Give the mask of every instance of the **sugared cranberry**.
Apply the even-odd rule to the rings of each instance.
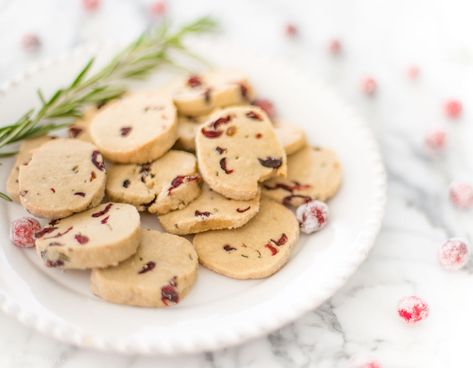
[[[331,55],[338,55],[340,54],[342,50],[342,46],[340,40],[336,39],[332,39],[329,43],[328,49]]]
[[[234,170],[232,169],[228,169],[227,165],[226,156],[219,161],[219,164],[221,168],[226,174],[230,174],[234,172]]]
[[[273,104],[270,100],[266,99],[256,99],[252,104],[260,108],[267,114],[269,118],[274,118],[276,114],[275,112],[275,108]]]
[[[36,34],[31,33],[27,33],[22,36],[21,43],[22,47],[25,51],[33,53],[33,52],[37,52],[40,48],[41,46],[41,42],[39,38]]]
[[[128,136],[132,129],[132,127],[128,126],[124,127],[121,127],[120,130],[120,135],[124,137]]]
[[[412,65],[407,68],[406,72],[408,79],[412,80],[416,80],[419,76],[420,72],[420,68],[416,65]]]
[[[449,187],[449,197],[452,204],[459,208],[463,209],[467,209],[473,207],[473,187],[469,183],[463,182],[453,182]]]
[[[113,205],[113,203],[108,203],[103,210],[93,213],[91,216],[95,218],[100,217],[107,213]]]
[[[375,361],[370,361],[372,362],[368,362],[362,365],[360,368],[382,368],[381,364],[379,362]]]
[[[74,138],[76,138],[82,133],[83,129],[79,127],[74,126],[70,126],[68,130],[69,133],[69,137]]]
[[[195,88],[200,86],[202,85],[202,81],[200,77],[196,75],[193,75],[189,77],[187,81],[187,85],[191,88]]]
[[[441,265],[447,270],[453,271],[458,270],[462,268],[468,263],[469,259],[469,247],[467,243],[463,239],[457,238],[451,238],[444,243],[441,247],[438,252],[438,258]]]
[[[444,106],[444,110],[447,117],[451,119],[458,119],[461,115],[463,109],[462,104],[459,100],[453,99],[449,99],[451,100],[446,101]]]
[[[287,23],[285,26],[285,33],[287,36],[292,38],[297,36],[299,32],[297,27],[292,23]]]
[[[99,151],[95,150],[92,152],[91,159],[92,163],[101,171],[105,171],[105,167],[103,157],[101,153]]]
[[[324,203],[320,201],[314,200],[307,203],[301,205],[297,208],[296,213],[296,217],[300,225],[301,231],[307,234],[309,234],[320,230],[326,226],[328,219],[328,206]]]
[[[261,158],[258,158],[258,160],[262,166],[269,168],[273,168],[274,169],[279,168],[282,164],[282,158],[278,158],[270,157],[269,156],[263,159]]]
[[[82,0],[82,5],[85,11],[92,12],[97,10],[100,5],[100,0]]]
[[[166,285],[161,288],[161,299],[163,303],[167,306],[170,302],[171,303],[175,304],[179,302],[179,296],[174,286],[170,285]]]
[[[363,79],[361,83],[361,89],[363,93],[369,96],[371,96],[375,94],[377,90],[377,83],[374,78],[369,77],[367,77]]]
[[[399,302],[398,309],[398,314],[402,319],[406,323],[410,325],[414,325],[428,317],[429,313],[429,308],[426,302],[420,298],[416,296],[409,296],[404,298]]]
[[[445,131],[441,129],[436,129],[427,133],[427,134],[425,138],[425,143],[428,149],[435,152],[439,152],[445,149],[447,141],[447,135]]]
[[[262,119],[261,115],[260,115],[257,113],[253,111],[250,111],[246,113],[246,116],[251,119],[261,121]]]
[[[84,235],[79,233],[80,234],[76,234],[74,237],[77,242],[82,245],[87,243],[89,240],[89,238],[88,237]]]
[[[39,233],[41,230],[41,226],[39,222],[35,219],[31,217],[24,217],[15,220],[12,222],[10,230],[10,239],[15,246],[22,248],[27,248],[35,246],[35,233]]]
[[[167,10],[167,6],[166,2],[162,0],[157,0],[159,1],[155,1],[150,7],[150,12],[153,16],[157,16],[159,17],[163,16],[166,12]]]
[[[243,213],[247,211],[252,207],[250,206],[249,206],[245,208],[238,208],[235,210],[239,213]]]
[[[142,267],[140,271],[138,271],[138,274],[143,274],[148,272],[154,269],[156,265],[156,263],[152,261],[149,261]]]
[[[269,244],[265,244],[265,247],[270,250],[272,256],[276,255],[278,253],[278,249],[276,248],[272,245],[268,243]]]

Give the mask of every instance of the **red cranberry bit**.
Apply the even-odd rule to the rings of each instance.
[[[212,213],[208,211],[204,211],[202,212],[198,210],[196,210],[194,215],[197,217],[209,217],[211,214]]]
[[[195,88],[200,86],[202,85],[202,81],[200,77],[196,75],[192,75],[188,78],[187,83],[187,85],[191,88]]]
[[[207,88],[204,92],[204,102],[205,100],[206,104],[210,104],[211,98],[211,90],[212,92],[211,88]]]
[[[58,224],[60,221],[60,219],[56,219],[52,220],[48,223],[50,226],[54,226]]]
[[[92,153],[91,159],[93,164],[101,171],[104,171],[105,169],[103,157],[99,151],[95,150]]]
[[[90,177],[89,181],[91,182],[96,179],[96,175],[94,171],[91,171]]]
[[[86,244],[89,240],[90,239],[86,236],[79,233],[80,234],[76,234],[74,237],[77,242],[82,245],[82,244]]]
[[[444,243],[439,250],[438,254],[438,258],[440,263],[444,269],[451,271],[455,271],[461,269],[468,263],[469,259],[469,247],[467,243],[463,239],[457,238],[451,238]]]
[[[276,248],[270,244],[268,243],[269,244],[265,244],[265,247],[271,251],[271,255],[273,256],[277,254],[278,252],[277,248]]]
[[[372,362],[368,362],[362,365],[360,368],[382,368],[382,367],[380,363],[375,361],[370,361]]]
[[[453,99],[446,101],[445,105],[444,106],[444,110],[447,117],[451,119],[458,119],[461,115],[463,109],[462,104],[459,100]]]
[[[426,302],[420,298],[416,296],[409,296],[404,298],[399,302],[398,309],[398,314],[403,320],[405,322],[410,325],[414,325],[428,317],[429,313],[429,308]]]
[[[215,130],[219,128],[219,126],[226,124],[227,124],[231,121],[232,117],[231,115],[228,115],[224,117],[221,117],[217,119],[208,126],[212,128]]]
[[[221,168],[226,174],[230,174],[234,172],[234,170],[232,169],[228,169],[227,166],[227,162],[225,157],[219,161],[219,163]]]
[[[150,13],[154,16],[160,17],[164,15],[166,13],[167,7],[166,2],[161,0],[159,1],[155,1],[150,7]]]
[[[297,36],[299,32],[297,27],[293,24],[291,23],[287,23],[285,27],[285,33],[288,37],[293,38]]]
[[[100,5],[100,0],[82,0],[82,5],[85,11],[92,12],[97,10]]]
[[[260,133],[257,133],[255,136],[256,139],[260,139],[264,136]]]
[[[175,287],[177,287],[177,276],[173,276],[173,278],[169,280],[169,285]]]
[[[412,65],[407,68],[406,72],[408,79],[412,80],[416,80],[419,76],[420,72],[420,68],[416,65]]]
[[[329,214],[327,205],[320,201],[314,200],[307,203],[301,205],[297,208],[296,213],[296,217],[300,225],[301,231],[308,234],[318,231],[325,227],[327,223]]]
[[[260,108],[267,114],[269,118],[274,118],[276,114],[275,113],[275,109],[273,104],[270,100],[266,99],[256,99],[252,104]]]
[[[168,194],[171,194],[172,190],[178,187],[184,183],[185,182],[190,182],[194,181],[199,180],[199,176],[195,175],[183,176],[182,175],[175,177],[171,182],[171,184],[168,190]]]
[[[41,232],[41,226],[39,222],[35,219],[31,217],[23,217],[13,221],[10,228],[10,239],[15,246],[22,248],[27,248],[35,246],[35,233]]]
[[[51,187],[50,190],[53,194],[54,193],[57,191],[55,189]]]
[[[258,159],[258,160],[262,166],[269,168],[273,168],[274,169],[279,168],[282,164],[282,158],[266,157],[265,159],[259,158]]]
[[[240,92],[241,96],[243,99],[248,101],[248,86],[243,82],[239,82]]]
[[[226,252],[230,252],[235,250],[237,249],[233,247],[228,244],[225,244],[223,247],[223,248]]]
[[[69,137],[74,138],[76,138],[82,133],[83,129],[79,127],[72,126],[68,128],[69,136]]]
[[[372,96],[376,93],[377,89],[377,83],[373,78],[370,77],[364,78],[361,83],[361,89],[364,94],[368,96]]]
[[[47,266],[45,267],[53,268],[60,267],[64,266],[64,261],[60,259],[54,261],[50,260],[46,260],[45,265]]]
[[[169,302],[176,304],[179,302],[179,296],[177,292],[173,286],[171,285],[166,285],[161,288],[161,299],[163,303],[167,306],[169,305]]]
[[[28,52],[32,53],[36,52],[40,49],[41,45],[41,42],[38,36],[32,33],[27,33],[22,36],[21,43],[23,49]]]
[[[250,111],[246,113],[246,117],[247,117],[251,119],[261,121],[262,119],[261,115],[253,111]]]
[[[238,208],[235,210],[239,213],[243,213],[247,211],[252,207],[250,206],[246,207],[248,208],[242,208],[244,209]]]
[[[312,199],[310,196],[304,195],[293,194],[285,197],[284,196],[282,203],[287,206],[297,206],[295,205],[306,203],[311,201]],[[296,202],[299,204],[294,203],[294,199],[295,199],[299,200]]]
[[[128,126],[120,128],[120,135],[124,137],[128,136],[132,129],[132,127]]]
[[[58,228],[54,226],[47,226],[49,227],[45,227],[41,230],[35,233],[34,236],[36,238],[40,238],[47,234],[48,234],[56,230]]]
[[[220,154],[222,154],[226,152],[227,150],[228,149],[224,148],[218,146],[214,149]]]
[[[156,263],[152,261],[149,261],[142,267],[140,271],[138,271],[138,274],[143,274],[148,272],[154,269],[156,265]]]
[[[108,203],[105,208],[102,210],[92,214],[91,216],[95,218],[98,217],[100,217],[107,213],[113,205],[113,203]]]
[[[340,40],[336,39],[334,39],[329,42],[329,44],[328,49],[330,53],[330,54],[335,56],[340,54],[342,50],[342,46]]]
[[[124,188],[128,188],[130,184],[130,180],[129,179],[125,179],[122,183],[122,185]]]
[[[73,228],[73,226],[71,226],[63,232],[59,232],[55,235],[50,237],[46,237],[43,239],[49,239],[58,238],[66,234],[72,230]]]
[[[461,182],[453,182],[449,188],[449,197],[452,204],[459,208],[463,209],[467,209],[473,207],[473,187],[469,183]]]
[[[207,130],[204,126],[201,130],[202,134],[206,137],[211,139],[216,138],[222,135],[223,131],[213,130]]]
[[[74,195],[82,197],[84,197],[87,195],[83,192],[75,192]]]
[[[288,239],[287,235],[284,233],[283,233],[278,240],[275,240],[271,239],[271,242],[278,246],[281,246],[287,243]]]
[[[431,131],[426,135],[425,139],[425,143],[428,149],[434,152],[439,152],[443,150],[446,146],[447,140],[447,135],[445,131],[441,129],[438,129]]]
[[[295,191],[299,191],[312,188],[311,187],[311,185],[307,184],[301,184],[300,182],[296,181],[292,181],[293,185],[289,185],[284,183],[276,183],[273,187],[268,184],[264,184],[263,187],[267,190],[272,190],[281,189],[289,192],[292,193]]]
[[[103,224],[107,224],[108,221],[110,216],[107,216],[100,221],[102,225]]]

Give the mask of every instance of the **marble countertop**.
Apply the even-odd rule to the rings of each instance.
[[[378,361],[381,367],[420,368],[471,367],[470,341],[473,303],[473,267],[470,263],[462,271],[446,272],[439,266],[436,257],[437,249],[450,236],[461,236],[471,240],[473,232],[472,212],[454,209],[448,200],[447,187],[453,179],[473,180],[473,162],[471,154],[473,95],[473,52],[471,6],[467,1],[402,0],[389,2],[372,0],[346,1],[268,1],[168,0],[168,12],[173,20],[180,21],[204,14],[213,14],[222,22],[222,37],[285,59],[327,81],[366,118],[379,140],[389,175],[388,204],[382,230],[368,259],[342,289],[321,307],[271,335],[222,351],[171,358],[127,356],[101,353],[69,346],[43,336],[0,314],[0,367],[66,368],[111,366],[119,368],[172,367],[315,367],[324,368],[363,367],[367,362]],[[78,0],[0,0],[0,83],[5,81],[33,61],[62,52],[82,43],[99,40],[128,41],[149,23],[149,1],[102,0],[102,7],[91,15],[83,11]],[[430,317],[419,326],[407,326],[397,318],[396,309],[400,297],[413,294],[421,296],[431,305]],[[434,128],[444,128],[448,134],[448,148],[444,154],[430,154],[423,144],[426,132]],[[451,97],[461,99],[465,109],[461,119],[453,122],[445,118],[442,109],[444,101]],[[31,55],[20,48],[20,38],[28,31],[38,34],[42,42],[41,51]],[[360,81],[369,75],[377,80],[379,88],[375,96],[369,98],[360,92]],[[327,52],[327,44],[333,37],[342,40],[343,54],[335,58]],[[299,37],[290,40],[283,32],[286,22],[293,22],[300,31]],[[406,77],[406,69],[412,65],[420,66],[420,75],[414,82]]]

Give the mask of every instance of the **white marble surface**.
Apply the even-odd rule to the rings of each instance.
[[[473,301],[473,268],[471,264],[462,271],[450,273],[442,270],[436,260],[436,250],[448,236],[473,236],[472,212],[454,210],[447,199],[447,186],[451,180],[459,178],[473,181],[473,162],[471,158],[473,74],[473,52],[471,6],[467,1],[398,0],[389,2],[372,0],[346,1],[268,1],[168,0],[169,12],[173,19],[180,20],[207,13],[215,14],[222,23],[223,37],[289,60],[310,73],[315,73],[327,81],[367,119],[379,138],[389,174],[389,201],[382,231],[370,256],[348,283],[333,297],[321,307],[271,335],[223,351],[172,358],[119,356],[70,347],[45,337],[0,314],[0,367],[68,368],[112,366],[116,368],[172,367],[361,367],[364,363],[375,360],[385,367],[420,368],[471,367],[470,343]],[[93,14],[83,13],[78,0],[0,0],[0,83],[38,58],[57,54],[78,44],[93,40],[129,40],[149,22],[147,1],[117,0],[103,1],[101,9]],[[430,303],[431,315],[422,325],[409,327],[400,322],[396,315],[396,305],[401,296],[418,294]],[[449,148],[444,155],[427,154],[422,143],[425,132],[434,127],[443,127],[449,132]],[[460,121],[450,122],[442,115],[442,102],[451,95],[464,101],[465,113]],[[43,41],[42,51],[34,55],[27,54],[18,46],[21,35],[30,31],[38,33]],[[370,74],[379,81],[379,93],[373,98],[368,98],[359,92],[360,79]],[[344,48],[343,56],[335,59],[327,54],[327,42],[334,37],[340,37]],[[301,34],[297,40],[289,40],[283,35],[284,24],[290,20],[299,27]],[[406,66],[419,64],[422,73],[417,81],[409,81],[405,75]]]

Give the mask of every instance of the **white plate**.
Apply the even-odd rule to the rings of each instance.
[[[340,156],[344,170],[343,185],[338,195],[330,202],[331,218],[329,226],[321,232],[310,236],[303,236],[289,263],[277,274],[267,279],[251,281],[238,281],[223,277],[201,268],[196,286],[179,305],[166,309],[147,309],[109,304],[93,296],[88,288],[88,272],[64,271],[44,268],[32,250],[21,250],[9,243],[9,226],[12,220],[27,213],[17,205],[0,202],[0,236],[2,240],[0,251],[0,307],[7,314],[43,333],[65,342],[102,350],[144,354],[173,354],[217,349],[268,333],[290,322],[319,305],[341,286],[365,258],[380,227],[385,201],[385,175],[380,154],[371,133],[363,122],[329,90],[318,82],[282,63],[239,49],[218,43],[200,42],[194,47],[217,65],[236,67],[248,73],[259,93],[274,100],[280,114],[287,119],[300,125],[305,129],[312,143],[333,148]],[[36,90],[39,86],[47,93],[67,83],[94,51],[90,48],[78,50],[69,55],[37,65],[5,86],[0,92],[0,122],[7,123],[13,121],[36,102]],[[1,183],[5,182],[13,160],[9,160],[0,167]],[[98,48],[101,58],[108,58],[111,54],[111,48]],[[147,216],[144,224],[157,227],[157,219]],[[154,79],[144,84],[147,88],[156,87],[159,83]]]

